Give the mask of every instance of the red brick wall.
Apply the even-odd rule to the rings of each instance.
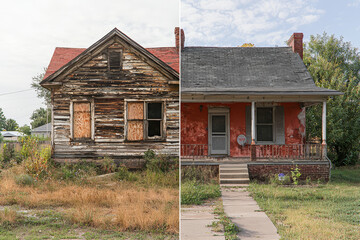
[[[272,176],[275,174],[283,173],[291,176],[291,170],[296,168],[296,164],[280,164],[282,163],[276,164],[273,163],[269,164],[249,164],[248,166],[249,176],[251,180],[255,180],[254,179],[262,181],[268,180],[270,176]],[[307,177],[309,177],[313,180],[317,180],[319,179],[325,181],[329,181],[329,165],[324,163],[325,164],[297,164],[298,167],[301,174],[300,180],[306,180]]]

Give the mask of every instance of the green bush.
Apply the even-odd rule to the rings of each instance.
[[[8,163],[14,158],[15,158],[15,152],[14,145],[10,143],[4,143],[3,148],[2,156],[2,160],[3,164],[7,164]]]
[[[215,181],[218,180],[218,176],[219,172],[218,171],[218,167],[210,166],[183,166],[181,169],[181,177],[182,181],[186,181],[190,180],[190,181],[194,180],[198,182],[205,183],[209,183],[215,180]]]
[[[118,180],[129,181],[133,182],[138,180],[138,178],[137,174],[129,171],[126,167],[122,166],[120,166],[117,170],[114,176],[114,178]]]
[[[144,153],[145,165],[146,169],[156,172],[167,172],[178,168],[179,164],[178,159],[172,158],[168,155],[164,155],[162,154],[158,155],[157,156],[153,150],[148,150],[148,151]]]
[[[54,175],[55,178],[63,180],[72,180],[83,179],[89,176],[93,176],[96,175],[96,167],[93,163],[89,163],[84,161],[83,162],[75,163],[67,163],[63,164],[59,167]]]
[[[204,200],[212,198],[216,198],[221,196],[220,186],[217,184],[202,184],[195,181],[187,181],[182,183],[181,188],[181,204],[195,204],[199,205],[203,203]]]
[[[50,167],[51,161],[50,163],[51,153],[51,147],[47,147],[40,150],[38,150],[34,151],[31,155],[30,154],[24,162],[25,170],[26,168],[27,173],[38,179],[38,178],[42,178],[48,175],[49,173]]]
[[[16,184],[23,186],[30,186],[34,184],[34,180],[33,177],[27,174],[22,174],[20,175],[15,177],[15,180]]]
[[[111,173],[116,171],[116,165],[113,159],[109,157],[104,157],[102,161],[101,160],[101,164],[100,167],[102,172],[105,173]]]
[[[287,185],[291,184],[291,180],[290,176],[286,175],[284,176],[284,180],[279,180],[279,178],[278,174],[275,174],[270,177],[270,184],[275,185]]]

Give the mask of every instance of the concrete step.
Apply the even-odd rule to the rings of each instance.
[[[224,184],[248,184],[249,182],[249,178],[234,178],[230,179],[220,179],[220,183],[221,185]]]
[[[249,178],[249,177],[248,173],[227,173],[223,174],[225,173],[220,173],[220,179],[236,178]]]
[[[235,168],[233,169],[220,169],[220,174],[225,173],[248,173],[248,169],[246,168]]]
[[[233,168],[247,168],[247,164],[222,164],[221,166],[220,164],[220,169]]]
[[[221,187],[235,187],[244,188],[249,186],[249,184],[221,184]]]

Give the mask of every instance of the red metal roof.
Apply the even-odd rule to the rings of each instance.
[[[69,62],[84,51],[87,49],[85,48],[70,48],[56,47],[53,55],[44,77],[44,80],[63,66]],[[148,51],[155,56],[168,65],[176,71],[179,72],[179,53],[176,47],[161,47],[159,48],[147,48]]]

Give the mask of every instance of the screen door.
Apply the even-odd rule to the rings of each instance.
[[[210,125],[211,134],[210,132],[211,150],[211,154],[219,154],[223,155],[228,154],[228,135],[227,128],[228,130],[227,121],[227,114],[211,114],[210,117]]]

